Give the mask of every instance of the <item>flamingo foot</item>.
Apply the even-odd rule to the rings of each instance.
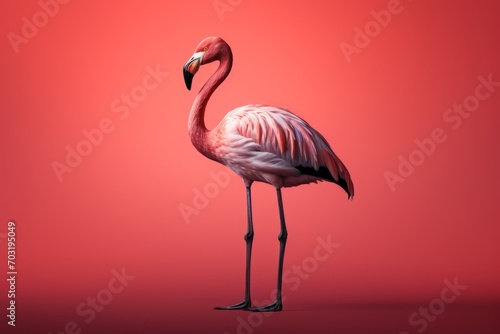
[[[256,312],[277,312],[282,310],[282,302],[280,301],[276,301],[273,303],[265,306],[257,307],[252,307],[248,308],[249,311]]]
[[[222,307],[216,307],[213,309],[218,310],[246,310],[250,309],[251,303],[249,300],[246,300],[234,305]]]

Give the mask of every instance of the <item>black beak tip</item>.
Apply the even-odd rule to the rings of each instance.
[[[184,76],[184,80],[187,88],[189,90],[191,90],[192,81],[194,76],[185,68],[184,68],[183,72]]]

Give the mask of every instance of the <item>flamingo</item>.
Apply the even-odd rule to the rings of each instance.
[[[208,130],[205,125],[204,116],[207,104],[212,94],[230,73],[233,59],[230,46],[220,37],[207,37],[200,42],[193,55],[182,68],[187,89],[191,90],[192,79],[201,66],[219,60],[219,66],[197,94],[190,111],[188,122],[188,132],[193,145],[204,156],[228,167],[241,177],[246,188],[247,222],[247,233],[243,236],[246,243],[246,263],[244,300],[238,304],[214,308],[218,310],[244,310],[260,312],[282,311],[282,276],[286,241],[288,237],[282,201],[281,188],[321,181],[333,182],[345,190],[349,200],[354,194],[354,187],[348,170],[331,148],[325,138],[305,121],[288,110],[272,106],[255,104],[239,107],[227,113],[215,128]],[[269,305],[252,307],[250,292],[250,266],[254,233],[252,217],[251,186],[254,181],[262,182],[272,185],[276,189],[280,222],[278,275],[275,301]]]

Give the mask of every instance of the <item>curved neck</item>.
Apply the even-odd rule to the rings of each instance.
[[[191,109],[188,122],[188,130],[192,141],[199,150],[201,148],[197,145],[200,145],[207,142],[203,140],[208,130],[205,125],[204,117],[206,106],[212,94],[217,88],[227,77],[232,67],[232,54],[230,48],[221,50],[219,59],[220,63],[217,69],[200,90],[196,97]]]

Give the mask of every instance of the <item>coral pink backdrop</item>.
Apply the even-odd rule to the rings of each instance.
[[[476,333],[499,333],[494,317],[500,300],[498,179],[498,159],[500,95],[499,4],[495,1],[408,0],[336,1],[193,0],[189,1],[19,1],[5,0],[0,21],[1,51],[0,240],[1,258],[7,261],[7,222],[16,222],[16,328],[7,325],[7,283],[1,284],[2,329],[19,333],[269,333],[274,332],[299,333],[459,333],[467,328]],[[218,65],[203,66],[195,77],[192,91],[186,91],[181,70],[201,39],[211,35],[221,36],[231,45],[234,56],[233,72],[213,96],[207,110],[207,125],[212,128],[230,109],[250,102],[277,105],[294,111],[321,132],[351,171],[357,192],[352,203],[342,190],[328,183],[283,190],[289,236],[285,261],[284,312],[267,316],[243,312],[216,312],[212,307],[239,302],[243,296],[244,271],[245,193],[242,182],[232,172],[200,155],[192,146],[187,134],[187,117],[194,96]],[[253,299],[260,303],[270,299],[276,278],[279,227],[275,191],[265,184],[253,186],[255,235],[252,280]]]

